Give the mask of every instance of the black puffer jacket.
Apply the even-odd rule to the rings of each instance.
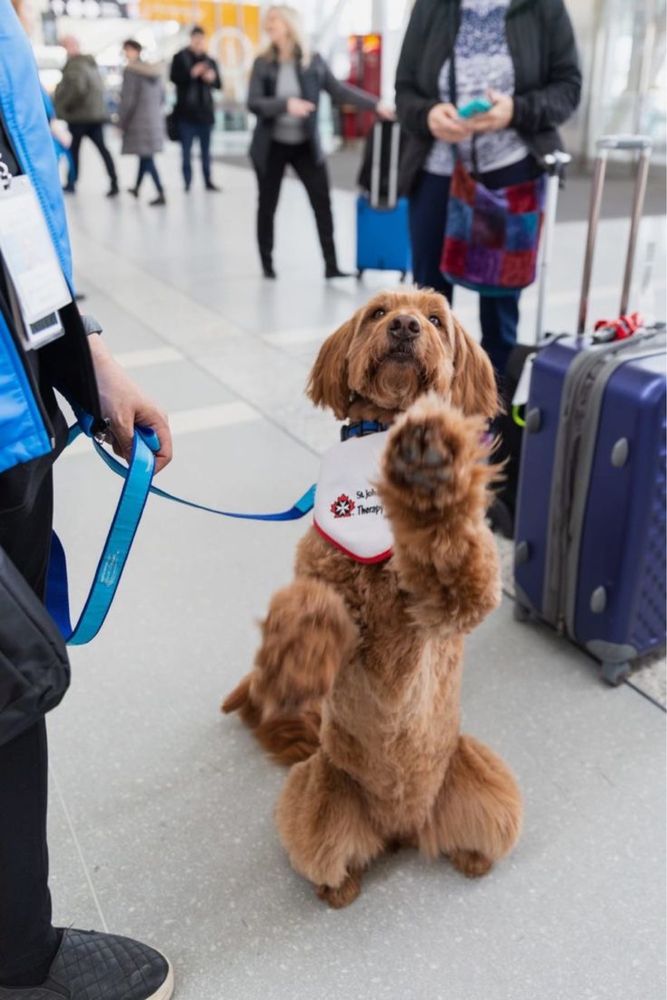
[[[506,36],[515,74],[514,115],[511,124],[537,159],[563,145],[557,127],[570,117],[579,103],[581,90],[581,74],[573,30],[563,0],[510,0],[506,18]],[[398,118],[406,134],[406,147],[401,166],[401,190],[409,194],[434,141],[427,124],[428,111],[442,100],[439,91],[439,76],[442,65],[452,54],[460,21],[460,0],[416,0],[401,51],[396,76],[396,99]]]

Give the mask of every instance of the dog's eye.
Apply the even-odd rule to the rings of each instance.
[[[378,320],[386,315],[386,310],[382,308],[377,308],[372,314],[372,319]]]
[[[440,317],[434,314],[429,316],[429,322],[436,327],[441,327],[442,323]]]

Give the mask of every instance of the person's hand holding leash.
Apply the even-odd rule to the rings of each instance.
[[[428,127],[432,135],[439,140],[454,143],[462,141],[469,137],[472,131],[470,122],[459,117],[456,107],[450,103],[439,103],[430,110],[427,120]]]
[[[475,133],[499,131],[508,127],[512,119],[514,110],[513,99],[510,95],[504,94],[490,88],[486,94],[493,105],[489,111],[475,115],[470,120],[470,128]]]
[[[136,425],[153,428],[159,439],[160,448],[156,455],[155,470],[156,474],[170,462],[172,457],[172,439],[167,416],[128,376],[122,367],[116,362],[100,336],[93,334],[89,338],[102,412],[109,421],[109,429],[112,436],[111,442],[114,452],[129,462]]]

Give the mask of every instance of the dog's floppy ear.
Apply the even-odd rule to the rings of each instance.
[[[454,373],[451,394],[453,404],[461,409],[467,415],[481,415],[491,418],[497,414],[499,407],[497,388],[493,367],[486,353],[479,344],[470,337],[451,311],[450,320],[455,346],[454,363]]]
[[[348,412],[350,393],[348,382],[348,372],[347,355],[357,324],[357,314],[342,325],[324,341],[310,374],[307,386],[307,394],[316,406],[329,407],[338,419],[345,419]]]

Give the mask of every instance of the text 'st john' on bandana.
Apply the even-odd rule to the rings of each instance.
[[[386,560],[392,555],[393,536],[375,485],[380,477],[380,460],[387,442],[387,432],[378,432],[366,436],[350,439],[333,447],[324,454],[316,489],[314,520],[316,530],[326,539],[349,557],[361,563],[374,563]]]

